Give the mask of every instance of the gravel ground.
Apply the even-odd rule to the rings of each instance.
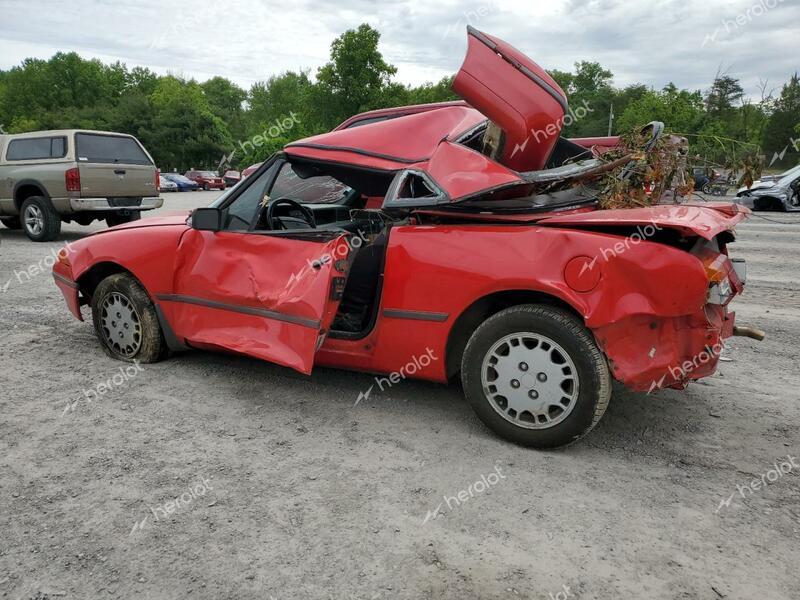
[[[748,259],[749,289],[735,304],[740,322],[768,330],[765,342],[734,338],[716,375],[685,390],[636,395],[617,388],[607,414],[589,438],[563,451],[526,451],[496,438],[476,420],[457,388],[407,380],[354,406],[357,396],[374,382],[369,375],[317,369],[310,379],[269,364],[238,357],[195,352],[126,372],[99,349],[90,324],[73,320],[45,266],[63,242],[77,239],[93,229],[65,225],[59,244],[32,244],[20,232],[0,231],[0,486],[0,596],[12,598],[306,598],[345,599],[410,598],[571,598],[794,599],[800,597],[800,469],[787,462],[800,456],[797,349],[800,332],[800,215],[758,213],[781,224],[756,217],[742,227],[733,254]],[[165,210],[206,204],[215,193],[167,194]],[[112,388],[87,401],[102,382],[110,380]]]

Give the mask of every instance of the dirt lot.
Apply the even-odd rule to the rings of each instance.
[[[457,388],[407,381],[354,406],[357,396],[373,384],[371,376],[319,369],[311,378],[246,358],[192,352],[126,372],[101,351],[90,325],[72,319],[48,272],[35,273],[64,242],[78,239],[92,229],[66,225],[59,244],[32,244],[20,232],[0,231],[0,529],[0,596],[11,598],[278,598],[372,599],[383,598],[572,598],[793,599],[800,597],[800,374],[797,363],[800,334],[800,215],[765,214],[783,225],[757,218],[742,226],[734,253],[749,260],[749,290],[735,305],[740,321],[769,331],[763,344],[735,337],[716,376],[685,390],[633,395],[618,388],[603,422],[585,441],[558,453],[522,450],[495,437],[476,420]],[[167,210],[205,204],[214,193],[166,195]],[[98,395],[98,385],[110,380],[111,389]]]

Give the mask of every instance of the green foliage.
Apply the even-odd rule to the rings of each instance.
[[[455,100],[451,77],[417,86],[407,86],[395,81],[396,68],[385,60],[379,49],[380,32],[364,24],[345,32],[332,42],[330,59],[312,78],[308,70],[286,72],[261,81],[245,91],[224,77],[215,77],[203,83],[170,76],[160,76],[147,69],[84,59],[75,53],[58,53],[48,60],[26,59],[18,66],[0,72],[0,124],[8,133],[73,127],[111,130],[134,134],[144,143],[162,169],[183,171],[190,168],[243,167],[263,160],[292,140],[328,131],[356,113],[378,108]],[[730,147],[752,150],[760,145],[770,157],[789,148],[781,165],[797,164],[800,154],[790,145],[795,138],[800,151],[800,83],[796,74],[784,85],[778,98],[752,102],[745,98],[739,80],[719,73],[708,92],[682,90],[671,84],[657,91],[638,84],[622,88],[613,87],[613,74],[597,62],[579,61],[571,72],[552,70],[551,75],[568,95],[572,109],[586,108],[562,133],[569,137],[600,136],[608,133],[610,113],[614,114],[612,133],[631,131],[653,120],[665,121],[669,130],[688,136],[691,156],[710,161],[730,155]]]
[[[354,30],[348,30],[331,44],[331,60],[317,71],[317,83],[313,90],[314,103],[319,109],[320,126],[324,129],[330,129],[353,114],[385,106],[385,91],[397,69],[385,61],[378,48],[380,33],[365,23]]]
[[[617,122],[618,131],[629,131],[655,120],[664,122],[673,131],[682,133],[696,131],[701,122],[703,114],[703,99],[701,93],[678,89],[674,84],[669,84],[662,91],[646,90],[635,100],[630,103],[621,114]]]

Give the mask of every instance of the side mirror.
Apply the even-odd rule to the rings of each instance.
[[[194,210],[191,217],[191,227],[196,230],[215,231],[220,231],[222,228],[222,221],[223,213],[220,209],[212,207],[203,207]]]

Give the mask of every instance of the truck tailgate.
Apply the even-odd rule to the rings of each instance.
[[[127,198],[157,196],[159,192],[156,188],[155,177],[155,167],[150,157],[134,137],[102,134],[76,133],[76,158],[80,173],[81,189],[81,197]]]

